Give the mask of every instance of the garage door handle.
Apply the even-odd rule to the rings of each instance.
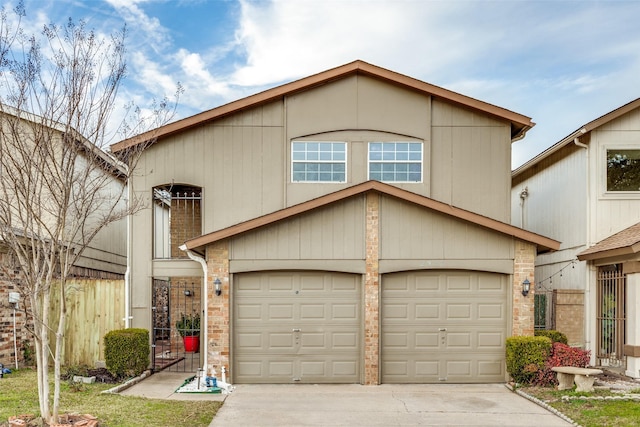
[[[297,328],[295,328],[291,331],[296,332],[301,332],[301,329]]]

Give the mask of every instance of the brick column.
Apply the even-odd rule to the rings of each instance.
[[[519,240],[515,240],[515,249],[514,270],[512,287],[513,291],[512,328],[512,336],[534,336],[534,304],[535,288],[534,265],[536,251],[536,247],[532,244]],[[527,278],[531,284],[529,293],[526,297],[522,295],[522,282]]]
[[[569,345],[577,347],[584,347],[585,343],[584,336],[584,290],[555,289],[553,292],[553,303],[554,311],[553,328],[564,333],[567,337]]]
[[[380,195],[374,192],[368,192],[366,196],[366,268],[364,289],[365,297],[365,320],[364,324],[365,344],[364,352],[365,360],[365,385],[379,385],[379,215]]]
[[[228,239],[211,244],[207,248],[207,262],[208,268],[207,287],[206,291],[208,304],[207,310],[208,316],[208,341],[205,345],[208,361],[207,370],[215,369],[217,376],[220,376],[222,365],[227,369],[227,379],[231,378],[229,359],[230,349],[230,311],[229,306],[230,300],[229,257]],[[214,282],[216,278],[220,279],[222,292],[221,296],[216,296]]]

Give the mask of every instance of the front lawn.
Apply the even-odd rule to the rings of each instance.
[[[560,391],[550,387],[525,387],[519,390],[544,402],[570,418],[575,422],[583,427],[627,427],[640,426],[640,400],[617,400],[607,399],[621,394],[605,390],[596,390],[592,393],[578,393],[570,390]],[[640,390],[631,390],[636,393],[640,393]],[[570,397],[564,399],[563,396]],[[596,397],[602,399],[594,399]]]
[[[113,388],[114,384],[97,383],[93,384],[83,384],[80,391],[73,391],[66,382],[62,382],[61,413],[91,414],[98,418],[101,424],[110,427],[176,426],[183,425],[207,427],[222,403],[214,401],[192,401],[158,400],[110,394],[101,394],[101,391]],[[23,369],[5,375],[0,381],[0,425],[5,426],[9,417],[15,415],[39,413],[35,370]]]

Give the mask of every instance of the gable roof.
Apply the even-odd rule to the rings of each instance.
[[[587,260],[593,260],[617,256],[635,254],[640,252],[640,222],[599,242],[593,246],[579,253],[577,257],[580,261]]]
[[[465,221],[535,244],[540,252],[559,249],[560,243],[554,240],[496,220],[465,210],[377,181],[367,181],[362,183],[266,215],[247,221],[186,241],[182,248],[192,250],[203,247],[214,242],[278,222],[351,197],[373,191],[398,198]]]
[[[511,125],[511,136],[513,141],[522,138],[528,130],[535,125],[530,118],[506,109],[406,76],[362,61],[357,60],[350,63],[304,78],[256,94],[166,125],[156,129],[119,142],[111,146],[111,150],[115,153],[138,144],[150,141],[157,141],[168,136],[211,121],[232,114],[267,103],[298,92],[306,90],[352,75],[364,75],[429,95],[509,121]]]
[[[564,147],[573,143],[576,139],[589,132],[639,107],[640,107],[640,98],[638,98],[582,126],[564,138],[533,158],[517,168],[512,173],[512,178],[514,178],[560,150]]]

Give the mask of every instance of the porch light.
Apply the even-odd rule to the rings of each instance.
[[[530,283],[527,277],[525,279],[522,283],[522,295],[526,297],[529,293],[530,289]]]
[[[221,289],[221,282],[219,278],[217,278],[214,280],[215,290],[215,294],[216,296],[220,296],[222,292]]]

